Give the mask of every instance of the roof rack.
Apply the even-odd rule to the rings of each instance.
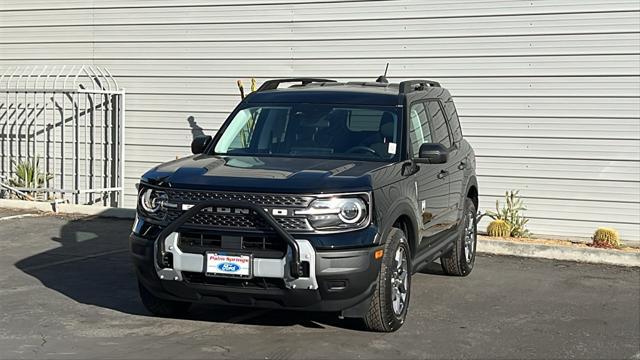
[[[335,83],[335,80],[319,78],[285,78],[281,79],[277,79],[269,80],[263,83],[257,90],[257,92],[277,89],[280,84],[285,83],[300,82],[302,86],[304,86],[313,83]]]
[[[423,90],[427,87],[441,87],[439,83],[435,81],[429,80],[410,80],[406,81],[400,82],[399,87],[399,93],[407,93],[415,91],[419,91]]]

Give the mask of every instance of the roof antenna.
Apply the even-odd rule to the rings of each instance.
[[[389,62],[388,64],[387,62],[385,70],[384,75],[379,76],[376,80],[377,83],[381,83],[388,84],[389,82],[387,78],[386,77],[389,66]]]

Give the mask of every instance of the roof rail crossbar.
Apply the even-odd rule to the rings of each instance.
[[[324,83],[329,82],[334,83],[337,81],[335,80],[319,78],[284,78],[282,79],[277,79],[269,80],[263,83],[257,90],[257,92],[269,90],[277,89],[280,84],[285,83],[300,82],[304,86],[313,83]]]
[[[435,81],[429,80],[410,80],[406,81],[400,82],[399,87],[399,93],[408,93],[414,91],[418,91],[423,90],[427,87],[441,87],[439,83]]]

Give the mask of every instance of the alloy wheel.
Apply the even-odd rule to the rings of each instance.
[[[406,306],[408,291],[408,261],[407,254],[404,247],[399,246],[394,257],[396,266],[392,273],[391,282],[392,299],[393,309],[396,316],[400,316]]]
[[[471,263],[475,249],[476,243],[476,235],[475,216],[473,212],[469,211],[466,215],[464,234],[465,260],[466,259],[467,264]]]

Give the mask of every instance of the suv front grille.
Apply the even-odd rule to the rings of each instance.
[[[254,214],[240,215],[222,214],[208,213],[203,210],[188,220],[183,227],[202,229],[215,229],[231,231],[237,230],[244,231],[269,232],[273,230],[262,218]],[[311,231],[312,229],[307,220],[301,217],[275,217],[276,220],[286,231],[301,232]],[[171,222],[181,215],[182,211],[170,210],[167,215],[167,222]]]
[[[268,194],[221,192],[186,190],[167,189],[166,192],[170,202],[179,204],[178,209],[183,204],[194,205],[201,202],[215,200],[245,202],[260,205],[272,209],[287,209],[288,214],[292,214],[294,209],[302,209],[307,207],[314,198],[310,196],[282,194]],[[272,232],[273,230],[263,218],[252,212],[246,214],[230,212],[221,213],[208,209],[203,209],[188,220],[182,227],[195,229],[252,232]],[[287,231],[296,232],[309,232],[313,230],[305,217],[299,216],[274,216],[275,220]],[[174,221],[184,212],[176,209],[168,209],[166,219],[167,223]]]
[[[231,192],[198,191],[194,190],[182,190],[168,189],[166,192],[170,200],[174,202],[192,204],[205,201],[218,200],[248,202],[264,206],[287,207],[298,207],[303,208],[309,205],[313,198],[309,196],[282,194],[237,193]]]

